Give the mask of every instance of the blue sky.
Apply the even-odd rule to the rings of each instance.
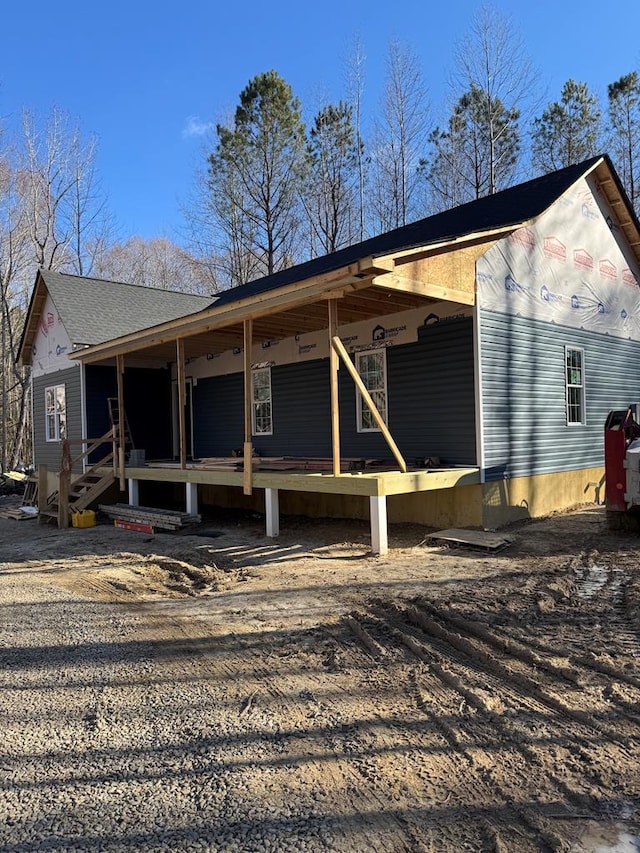
[[[381,3],[328,0],[315,4],[295,2],[197,2],[165,3],[113,0],[107,5],[65,0],[58,4],[36,0],[29,3],[12,1],[2,12],[3,41],[0,56],[0,115],[6,127],[18,120],[23,107],[44,115],[55,105],[70,113],[86,133],[98,136],[98,169],[123,239],[134,234],[175,238],[181,223],[180,204],[189,194],[196,166],[204,161],[203,138],[197,130],[233,111],[241,91],[252,76],[274,67],[291,85],[303,104],[313,104],[322,95],[335,100],[344,95],[344,62],[357,33],[365,53],[365,111],[372,116],[381,93],[388,40],[392,36],[412,46],[420,58],[434,115],[439,113],[454,44],[467,31],[470,19],[482,3],[464,0]],[[640,2],[623,0],[608,5],[592,0],[538,0],[534,3],[513,0],[488,4],[511,17],[538,69],[549,101],[559,97],[561,86],[570,77],[585,82],[604,98],[607,84],[640,65]]]

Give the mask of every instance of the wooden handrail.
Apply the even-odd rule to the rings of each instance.
[[[81,461],[100,446],[101,444],[112,443],[114,439],[114,429],[112,428],[104,435],[97,439],[83,439],[75,440],[76,442],[87,443],[91,443],[89,447],[71,461],[72,466]]]

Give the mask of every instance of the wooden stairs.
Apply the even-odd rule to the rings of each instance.
[[[95,467],[88,470],[70,484],[67,503],[67,512],[74,512],[89,508],[91,504],[95,503],[110,486],[117,480],[111,470],[108,474],[100,473],[96,469],[103,466],[111,461],[106,459],[100,461]],[[46,507],[39,509],[39,516],[49,517],[58,520],[60,515],[60,492],[56,491],[47,497]]]
[[[115,432],[112,428],[108,433],[96,440],[80,440],[89,446],[77,457],[71,460],[68,441],[63,441],[61,469],[59,475],[59,489],[46,496],[38,488],[38,514],[41,521],[56,520],[59,527],[68,527],[71,513],[90,508],[116,480],[113,464],[114,456],[113,444]],[[112,445],[110,451],[102,458],[93,464],[78,477],[71,481],[71,471],[73,466],[106,442]]]

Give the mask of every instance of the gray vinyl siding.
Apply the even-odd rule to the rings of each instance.
[[[476,465],[472,324],[470,319],[426,327],[417,343],[387,348],[388,421],[391,433],[408,462],[427,456],[439,456],[445,464]],[[271,367],[273,435],[254,437],[253,442],[258,452],[266,456],[328,457],[331,453],[329,362],[325,359]],[[194,390],[195,456],[226,456],[243,445],[243,376],[236,374],[199,380]],[[339,372],[341,456],[392,459],[392,454],[379,432],[358,433],[356,425],[356,399],[353,381],[343,367]]]
[[[59,471],[61,459],[61,442],[50,442],[46,441],[45,388],[64,384],[67,415],[67,438],[72,439],[82,438],[81,369],[79,365],[67,369],[37,377],[32,380],[32,400],[34,451],[34,465],[47,465],[52,470]],[[72,447],[72,457],[81,453],[81,446],[75,443]],[[81,471],[81,467],[75,466],[75,470]]]
[[[603,464],[603,427],[608,412],[640,400],[640,344],[618,338],[498,313],[483,311],[481,315],[481,361],[485,462],[488,480],[595,467]],[[565,346],[582,349],[584,353],[586,424],[568,426],[566,422],[565,361]]]

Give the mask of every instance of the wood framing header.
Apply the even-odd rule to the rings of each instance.
[[[417,307],[427,301],[447,300],[473,306],[475,299],[475,276],[473,270],[477,250],[470,251],[463,260],[455,263],[425,258],[426,249],[420,246],[416,253],[422,259],[417,267],[412,266],[406,252],[398,266],[390,256],[379,259],[368,257],[340,269],[230,302],[214,303],[205,310],[75,352],[69,357],[89,363],[110,359],[119,354],[142,352],[148,357],[171,361],[177,336],[185,340],[185,356],[196,357],[214,349],[222,350],[242,345],[244,320],[254,321],[254,340],[265,340],[327,328],[327,299],[340,299],[340,323],[347,323]],[[458,276],[464,266],[465,276]]]

